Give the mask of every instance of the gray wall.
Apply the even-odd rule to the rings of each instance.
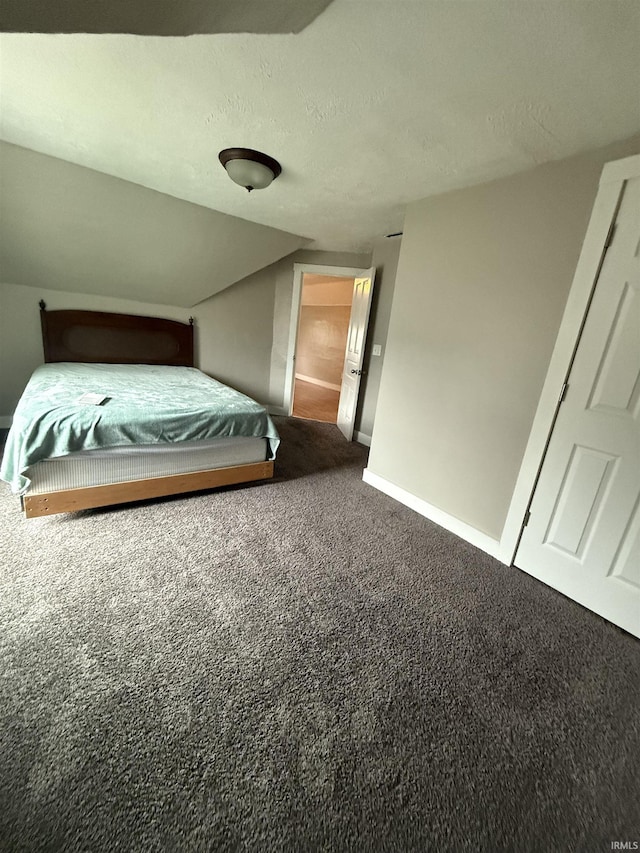
[[[407,209],[369,464],[370,470],[426,502],[499,540],[597,189],[603,163],[639,152],[639,138],[593,152],[545,165],[519,175],[413,203]]]
[[[196,320],[196,362],[202,370],[265,404],[272,403],[274,353],[276,337],[288,336],[294,262],[358,266],[368,266],[369,256],[306,251],[296,253],[248,277],[190,309],[170,304],[158,304],[90,294],[0,283],[0,421],[4,424],[12,414],[31,373],[43,360],[38,303],[43,298],[51,310],[69,308],[109,311],[165,317],[186,321],[191,314]],[[276,395],[282,405],[284,374],[276,366]],[[283,306],[288,298],[288,310]]]
[[[198,318],[200,366],[207,373],[263,403],[268,404],[270,373],[275,285],[271,266],[246,278],[195,307],[194,314]],[[293,262],[288,264],[293,271]]]
[[[205,208],[105,174],[0,141],[0,260],[1,280],[23,285],[189,307],[294,251],[308,241],[294,235]]]
[[[384,354],[401,238],[381,238],[375,242],[373,255],[300,250],[254,274],[230,288],[198,305],[195,310],[200,328],[202,369],[277,410],[282,407],[290,326],[294,263],[341,267],[367,268],[372,265],[377,268],[365,362],[367,373],[361,386],[355,429],[371,436]],[[383,345],[382,358],[370,356],[373,342]]]

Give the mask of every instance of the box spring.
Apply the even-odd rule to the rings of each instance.
[[[43,494],[53,491],[74,489],[202,471],[265,461],[268,453],[267,440],[263,438],[245,437],[225,437],[206,441],[185,442],[175,445],[155,445],[119,447],[96,451],[86,451],[39,462],[29,468],[26,475],[32,480],[27,495]]]

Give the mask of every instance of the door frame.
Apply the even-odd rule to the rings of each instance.
[[[367,271],[360,268],[343,267],[298,263],[294,263],[293,286],[288,346],[287,350],[283,402],[283,410],[286,415],[291,416],[293,405],[293,394],[295,379],[295,361],[303,279],[305,273],[320,275],[355,278],[364,275]]]
[[[501,536],[498,558],[508,565],[513,565],[521,535],[560,405],[563,388],[572,367],[575,354],[609,243],[627,179],[640,175],[640,154],[605,164],[599,183],[599,187],[547,373]]]

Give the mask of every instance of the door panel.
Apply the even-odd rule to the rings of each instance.
[[[551,515],[544,543],[565,553],[580,557],[598,516],[598,511],[607,491],[617,457],[589,448],[574,446],[556,505]]]
[[[373,291],[374,268],[370,268],[365,275],[355,279],[350,321],[345,356],[338,413],[337,425],[347,440],[351,440],[353,435],[355,416],[361,378],[369,316]]]
[[[584,326],[569,379],[568,391],[558,413],[533,498],[529,523],[524,529],[514,564],[636,635],[640,636],[640,219],[640,176],[626,182],[616,222],[616,232],[605,257]]]
[[[598,407],[625,412],[632,416],[636,412],[640,391],[640,368],[626,355],[633,349],[633,341],[640,333],[640,299],[636,288],[631,282],[626,282],[623,288],[609,337],[596,378],[588,407],[594,409]]]
[[[640,578],[638,570],[640,563],[640,502],[637,501],[630,520],[615,558],[610,572],[611,576],[629,584],[633,587],[632,594],[640,589]]]

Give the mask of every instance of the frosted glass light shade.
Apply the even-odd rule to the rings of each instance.
[[[219,153],[219,159],[229,175],[234,182],[250,191],[254,189],[262,189],[268,187],[281,171],[280,163],[267,155],[252,149],[233,148],[224,150]]]
[[[260,189],[265,188],[271,184],[274,178],[273,172],[267,167],[260,163],[248,160],[237,159],[228,161],[225,168],[231,179],[236,183],[244,187],[254,189]]]

